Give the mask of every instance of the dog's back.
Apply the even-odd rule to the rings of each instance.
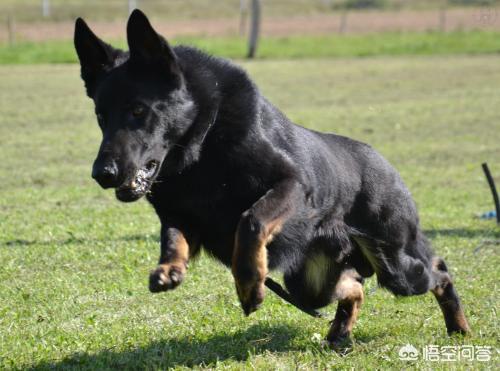
[[[153,188],[153,194],[175,194],[200,175],[199,168],[212,178],[205,181],[205,188],[216,188],[216,183],[222,182],[220,168],[228,170],[222,177],[230,178],[232,183],[245,184],[245,195],[255,195],[242,202],[240,190],[228,187],[225,197],[219,199],[218,208],[236,215],[249,208],[280,177],[293,176],[302,184],[308,197],[304,204],[273,239],[268,248],[269,265],[288,271],[304,264],[300,257],[309,257],[318,246],[317,240],[329,240],[327,255],[338,257],[351,254],[364,256],[363,264],[371,265],[364,270],[377,273],[380,283],[398,295],[409,295],[427,291],[433,283],[430,278],[431,254],[420,230],[416,207],[408,190],[395,169],[371,146],[344,136],[313,131],[294,124],[278,109],[264,97],[241,68],[223,59],[208,56],[196,49],[177,46],[176,51],[195,100],[206,99],[200,105],[210,105],[209,98],[202,95],[195,89],[212,84],[218,94],[220,101],[216,122],[206,137],[201,161],[187,170],[185,176],[174,175]],[[210,222],[210,214],[204,215],[205,204],[193,205],[194,195],[190,195],[192,212],[211,228],[206,228],[206,236],[215,240],[204,245],[229,265],[232,247],[222,243],[231,239],[221,237],[221,229],[212,223],[220,224],[220,218],[225,226],[236,225],[222,215]],[[421,272],[422,280],[415,280],[414,271]],[[169,184],[183,183],[172,192]],[[309,219],[309,225],[304,225],[304,219]],[[211,234],[217,230],[217,236]]]

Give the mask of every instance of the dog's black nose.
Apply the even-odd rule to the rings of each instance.
[[[98,183],[101,187],[106,188],[110,188],[119,186],[118,181],[118,171],[116,166],[113,162],[112,164],[107,164],[103,166],[94,165],[92,172],[92,176]]]

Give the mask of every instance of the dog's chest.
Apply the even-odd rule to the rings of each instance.
[[[212,174],[201,174],[195,177],[179,177],[165,180],[153,189],[149,199],[154,204],[156,209],[166,214],[181,215],[204,229],[213,229],[221,231],[229,226],[236,225],[242,213],[250,207],[265,193],[264,189],[257,186],[251,176],[236,174],[224,174],[217,171]]]

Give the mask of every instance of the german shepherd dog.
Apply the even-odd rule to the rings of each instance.
[[[74,41],[87,94],[94,101],[97,118],[103,137],[97,157],[93,165],[92,176],[104,188],[114,188],[117,198],[124,202],[136,201],[144,195],[154,208],[161,222],[161,249],[158,266],[149,274],[149,290],[154,293],[174,289],[183,281],[190,260],[203,248],[232,270],[238,297],[246,316],[258,309],[265,296],[264,283],[269,270],[277,269],[283,272],[285,285],[291,297],[305,308],[321,308],[338,299],[338,308],[326,340],[333,346],[349,338],[363,299],[363,279],[376,273],[379,285],[400,296],[419,295],[432,290],[442,310],[448,332],[468,333],[469,327],[444,261],[434,255],[420,227],[416,207],[409,192],[395,169],[370,146],[342,136],[320,133],[295,125],[265,98],[243,70],[226,60],[212,57],[194,48],[182,46],[171,47],[152,27],[146,16],[136,9],[127,21],[128,52],[115,49],[98,38],[80,17],[76,22]]]

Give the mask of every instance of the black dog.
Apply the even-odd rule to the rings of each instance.
[[[339,299],[338,310],[326,339],[333,345],[349,336],[363,300],[362,278],[376,274],[380,285],[399,295],[419,295],[431,290],[440,304],[449,333],[470,331],[444,261],[434,256],[420,228],[415,204],[398,174],[389,163],[368,145],[340,136],[315,132],[295,125],[262,96],[243,70],[224,60],[208,56],[195,49],[181,46],[171,48],[165,40],[154,31],[145,15],[137,10],[131,15],[126,28],[130,52],[116,50],[96,37],[81,18],[76,21],[75,43],[88,96],[93,98],[103,140],[91,174],[103,188],[115,188],[117,198],[124,202],[135,201],[145,194],[161,220],[161,252],[158,267],[150,275],[150,291],[159,292],[175,288],[183,280],[189,259],[197,254],[201,246],[232,269],[243,310],[247,315],[256,310],[264,299],[264,282],[269,269],[281,269],[289,294],[304,307],[319,308]]]

